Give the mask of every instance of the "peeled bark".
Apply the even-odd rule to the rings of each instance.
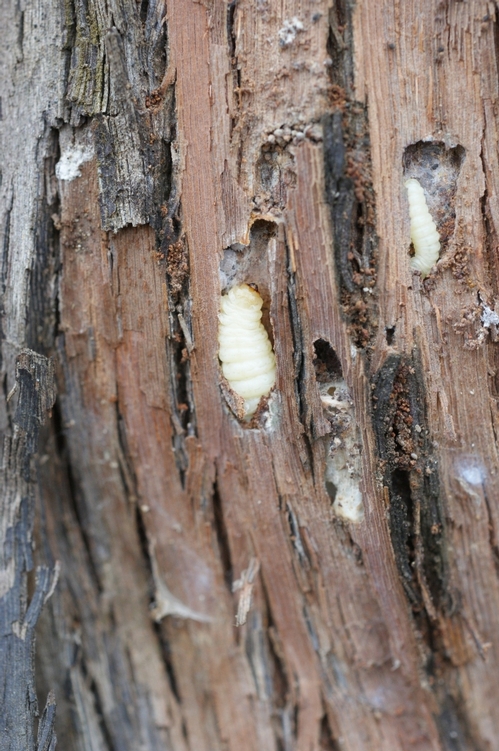
[[[273,3],[263,0],[146,2],[26,0],[23,7],[9,0],[0,9],[5,48],[2,60],[2,374],[4,385],[1,420],[8,442],[15,439],[17,395],[7,403],[20,351],[28,347],[55,366],[58,395],[50,425],[42,431],[36,471],[35,557],[48,573],[59,560],[61,577],[37,627],[37,681],[41,697],[53,688],[57,702],[56,729],[61,748],[196,751],[440,750],[495,749],[498,640],[497,337],[499,185],[498,23],[492,3],[297,2]],[[220,294],[235,283],[257,284],[277,361],[277,385],[250,423],[239,418],[237,398],[221,375],[217,337]],[[440,261],[426,280],[411,270],[409,213],[404,181],[419,179],[441,238]],[[2,648],[9,634],[9,615],[0,650],[8,671],[18,661]],[[6,494],[14,526],[22,512]]]

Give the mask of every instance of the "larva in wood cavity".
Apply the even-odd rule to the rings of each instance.
[[[408,194],[410,222],[410,237],[415,251],[411,261],[411,267],[420,271],[423,278],[427,276],[439,258],[440,248],[440,237],[435,224],[427,207],[424,191],[418,180],[411,178],[404,183]]]
[[[261,321],[263,300],[259,293],[247,284],[242,284],[231,289],[228,294],[221,297],[218,338],[219,344],[219,358],[222,364],[222,371],[234,392],[244,399],[244,413],[246,418],[250,418],[255,412],[262,396],[268,395],[275,383],[276,371],[276,361],[268,335]]]

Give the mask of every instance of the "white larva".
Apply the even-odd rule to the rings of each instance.
[[[420,271],[423,278],[428,275],[439,258],[440,248],[440,237],[435,224],[428,209],[423,188],[416,179],[412,178],[404,182],[408,193],[410,224],[410,237],[415,251],[411,261],[411,267]]]
[[[231,289],[228,294],[221,297],[218,338],[219,344],[219,358],[222,364],[223,374],[234,391],[244,399],[245,417],[251,417],[257,409],[261,397],[269,394],[275,382],[276,368],[276,361],[268,335],[261,321],[263,300],[258,292],[246,284],[242,284]]]

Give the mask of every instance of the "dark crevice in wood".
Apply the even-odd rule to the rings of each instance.
[[[24,10],[20,10],[18,18],[18,35],[17,42],[19,50],[21,60],[18,61],[20,62],[23,60],[24,56],[23,48],[24,40],[25,13]]]
[[[30,275],[29,298],[30,315],[27,320],[27,329],[26,334],[28,346],[48,356],[53,352],[58,325],[58,278],[60,267],[59,231],[56,226],[60,208],[59,196],[55,186],[55,166],[60,157],[59,136],[57,129],[51,129],[47,137],[42,142],[45,153],[43,159],[42,188],[37,205],[35,224],[35,253]]]
[[[107,727],[106,716],[97,685],[93,679],[88,674],[83,661],[79,663],[83,673],[86,676],[87,680],[88,689],[93,699],[94,708],[98,721],[100,730],[102,734],[102,739],[106,745],[107,751],[115,751],[117,746],[113,739],[113,734],[110,728]]]
[[[14,422],[25,433],[25,481],[30,482],[29,459],[37,450],[40,427],[46,422],[46,413],[52,409],[56,396],[54,366],[53,361],[29,349],[22,349],[16,360],[16,380],[18,387],[18,400],[15,413]]]
[[[166,15],[166,4],[159,4],[155,1],[143,0],[143,7],[147,1],[147,11],[143,22],[144,36],[144,42],[141,46],[140,53],[142,65],[147,72],[149,88],[158,90],[161,97],[165,97],[166,91],[165,83],[168,79],[168,47]],[[158,15],[158,7],[162,10]]]
[[[303,617],[312,646],[316,654],[320,655],[320,644],[319,640],[318,635],[314,627],[312,618],[306,605],[304,603],[302,610]]]
[[[54,751],[56,747],[56,738],[54,729],[56,709],[55,696],[53,692],[49,692],[46,705],[39,723],[37,735],[37,740],[36,751]]]
[[[286,249],[288,256],[288,279],[287,292],[289,313],[293,343],[294,377],[294,387],[295,397],[298,408],[298,415],[302,424],[305,425],[306,417],[306,360],[303,353],[305,345],[297,299],[297,292],[296,277],[292,270],[289,255],[289,249],[286,244]]]
[[[154,166],[154,179],[152,187],[151,212],[149,218],[149,223],[159,234],[160,241],[157,245],[161,246],[165,238],[170,242],[178,236],[179,228],[175,223],[174,218],[177,208],[176,204],[171,205],[170,201],[174,176],[173,171],[173,163],[171,142],[163,138],[156,138],[145,143],[145,162]]]
[[[189,297],[189,250],[181,230],[181,224],[177,217],[170,212],[176,211],[177,206],[168,207],[164,222],[157,236],[160,242],[158,256],[160,262],[165,261],[165,267],[167,278],[169,301],[169,307],[172,311],[181,300],[188,301]]]
[[[132,506],[139,503],[139,496],[137,480],[134,468],[133,460],[130,452],[128,443],[125,418],[120,411],[120,407],[119,402],[116,402],[116,433],[119,446],[118,458],[119,460],[119,470],[122,486],[126,492],[128,503]]]
[[[150,553],[150,544],[142,514],[137,503],[135,505],[135,520],[139,545],[139,547],[147,574],[149,604],[150,610],[154,606],[155,600],[155,591],[153,574],[153,570]]]
[[[390,475],[390,504],[389,511],[391,539],[402,580],[406,593],[412,604],[419,603],[419,598],[414,587],[415,544],[413,526],[413,500],[411,490],[409,472],[401,470],[393,470]]]
[[[6,211],[4,222],[4,233],[2,245],[2,260],[0,274],[0,282],[2,295],[6,292],[6,287],[7,273],[9,261],[10,241],[11,218],[14,200],[14,194],[12,189],[9,206]],[[2,307],[2,319],[4,316],[3,305]]]
[[[351,262],[348,256],[350,250],[356,204],[353,179],[345,175],[346,152],[343,134],[343,113],[338,110],[331,115],[325,116],[323,120],[326,188],[326,195],[332,211],[336,267],[339,274],[340,283],[351,293],[355,291],[355,287],[352,276]]]
[[[135,504],[135,512],[136,526],[142,558],[147,574],[149,593],[149,607],[153,607],[155,600],[155,590],[153,574],[153,567],[150,552],[150,543],[142,515],[139,507],[138,494],[136,486],[136,480],[130,461],[127,473],[127,477],[123,479],[124,485],[128,490],[129,500]],[[166,625],[153,620],[153,628],[159,644],[162,659],[169,685],[173,695],[180,705],[181,701],[171,653],[170,643],[167,637]],[[118,411],[118,421],[122,428],[118,431],[122,448],[122,454],[126,461],[129,455],[123,420]],[[129,486],[133,482],[133,487]],[[129,497],[133,493],[133,498]]]
[[[265,627],[262,618],[262,614],[256,610],[248,614],[244,644],[245,652],[252,674],[257,696],[260,701],[268,701],[273,695],[272,666],[272,660],[269,649],[268,639],[266,638]]]
[[[166,633],[167,629],[167,625],[163,623],[154,622],[154,630],[160,646],[162,659],[165,669],[171,691],[179,706],[182,702],[178,687],[178,682],[175,673],[170,642],[167,637]]]
[[[329,69],[331,82],[331,112],[323,117],[323,142],[326,201],[329,205],[332,220],[334,265],[341,295],[342,308],[349,324],[349,333],[356,346],[365,347],[373,338],[377,324],[378,312],[373,293],[376,283],[377,245],[374,190],[372,184],[372,169],[367,106],[355,100],[354,79],[355,62],[354,53],[353,11],[354,3],[349,0],[340,0],[329,11],[329,33],[327,47],[332,63]]]
[[[491,549],[493,562],[495,567],[496,575],[499,579],[499,546],[497,540],[496,528],[494,522],[494,516],[491,509],[491,502],[487,494],[485,487],[483,487],[483,494],[487,510],[489,537],[489,544]]]
[[[72,466],[70,450],[66,436],[63,414],[59,399],[57,399],[52,410],[52,419],[57,455],[66,477],[67,490],[66,499],[79,529],[82,543],[86,552],[87,562],[87,570],[98,593],[102,594],[103,590],[97,568],[93,559],[91,542],[79,509],[80,504],[78,500],[81,496],[80,486]]]
[[[230,541],[229,534],[224,516],[223,505],[218,486],[218,479],[216,478],[213,487],[212,497],[213,517],[213,521],[219,552],[219,557],[222,567],[224,580],[228,590],[232,595],[233,571],[233,566],[230,545]]]
[[[3,462],[0,471],[0,486],[2,490],[3,523],[0,529],[0,569],[3,576],[4,588],[0,610],[0,673],[3,677],[2,706],[2,748],[15,749],[34,748],[53,751],[55,744],[53,721],[55,707],[53,695],[49,694],[46,709],[39,725],[39,742],[35,745],[34,736],[35,719],[38,714],[34,675],[35,627],[44,604],[56,584],[55,571],[46,565],[37,567],[33,592],[28,603],[28,573],[33,569],[32,544],[34,513],[34,485],[35,471],[31,472],[32,457],[38,449],[39,430],[54,402],[55,390],[53,363],[43,356],[28,349],[22,349],[16,360],[16,378],[18,396],[12,436],[5,437]]]
[[[11,219],[14,200],[14,192],[12,188],[11,193],[10,201],[5,214],[4,223],[4,233],[2,245],[2,253],[0,271],[0,342],[4,339],[3,323],[6,317],[6,312],[4,302],[4,297],[6,290],[7,279],[9,263],[10,243]],[[2,350],[0,347],[0,372],[3,368],[3,357]],[[5,388],[7,388],[7,380],[5,377]]]
[[[374,380],[373,403],[373,426],[376,436],[380,462],[379,466],[387,493],[390,533],[394,554],[401,578],[427,657],[426,671],[441,709],[441,716],[437,718],[445,749],[480,748],[473,745],[462,745],[467,737],[467,721],[456,703],[448,698],[442,676],[449,668],[448,648],[442,634],[448,629],[450,634],[463,627],[462,617],[456,620],[456,596],[449,588],[446,518],[444,510],[445,504],[427,424],[422,367],[416,349],[411,356],[391,354]]]
[[[354,3],[349,0],[338,0],[329,11],[329,31],[327,45],[327,50],[332,62],[331,69],[331,77],[333,85],[347,93],[348,97],[353,97],[354,71],[354,59],[352,14]]]
[[[355,102],[334,103],[333,113],[323,116],[323,142],[326,200],[330,208],[333,232],[333,252],[336,274],[341,294],[342,310],[349,323],[349,332],[356,346],[365,347],[372,338],[377,324],[377,306],[373,295],[376,282],[376,255],[377,239],[375,231],[375,207],[371,176],[371,164],[367,114],[366,108]]]
[[[185,740],[186,744],[186,745],[189,749],[189,736],[186,721],[183,717],[181,725],[183,739]]]
[[[71,53],[75,45],[76,31],[76,13],[75,0],[65,0],[64,5],[64,24],[63,26],[64,32],[62,49],[67,53],[66,58],[66,74],[64,80],[65,85],[64,90],[65,92],[69,76],[69,72],[71,64]]]
[[[472,738],[467,720],[463,715],[464,709],[451,695],[446,694],[441,704],[441,709],[436,719],[444,751],[471,751],[485,751],[483,745]]]
[[[335,738],[331,728],[327,714],[324,714],[321,721],[320,729],[319,750],[322,751],[340,751],[341,747],[339,743]]]
[[[190,336],[188,318],[183,316],[183,308],[179,305],[177,309],[177,316],[172,317],[175,328],[173,336],[166,342],[168,358],[170,362],[172,397],[171,402],[172,406],[171,419],[173,428],[172,435],[172,440],[176,464],[181,482],[184,488],[189,463],[188,454],[185,444],[186,436],[195,435],[196,425],[190,368],[189,353],[192,345],[187,342],[185,332]],[[180,319],[184,325],[180,326]]]
[[[394,344],[396,328],[394,324],[393,326],[386,326],[385,329],[385,336],[386,342],[388,346],[392,346]]]
[[[286,506],[287,517],[290,533],[290,537],[293,547],[297,554],[301,565],[308,570],[311,566],[310,561],[305,549],[301,535],[298,519],[290,503],[287,501]],[[282,502],[280,498],[280,504]]]
[[[272,723],[277,748],[287,751],[295,747],[296,739],[296,721],[297,707],[291,706],[291,690],[283,647],[278,630],[273,620],[270,597],[266,587],[264,575],[260,579],[264,607],[262,609],[262,631],[266,644],[265,650],[269,660],[269,673],[272,687],[269,699],[271,705]]]
[[[412,357],[391,354],[374,379],[373,402],[373,422],[385,485],[388,489],[391,538],[395,556],[405,590],[416,609],[428,604],[428,596],[435,607],[447,612],[450,607],[445,541],[445,517],[437,468],[427,427],[422,368],[415,350]]]
[[[227,18],[226,22],[227,30],[227,40],[229,52],[229,56],[233,69],[233,73],[237,75],[237,68],[234,67],[236,63],[235,55],[236,47],[236,33],[234,27],[234,23],[236,7],[238,0],[229,0],[227,4]]]
[[[341,363],[335,351],[331,345],[327,340],[319,339],[314,342],[314,350],[315,354],[314,361],[316,380],[321,383],[326,383],[330,381],[336,381],[343,378],[343,373]]]
[[[140,6],[139,13],[142,24],[145,25],[147,19],[149,7],[149,0],[140,0]]]
[[[287,291],[289,315],[291,322],[291,327],[293,342],[294,380],[294,390],[297,406],[298,418],[303,427],[301,437],[300,457],[305,471],[310,473],[312,479],[314,482],[314,451],[312,441],[308,431],[309,412],[307,402],[307,384],[308,376],[306,372],[306,357],[304,356],[305,346],[303,333],[296,295],[296,277],[288,270],[288,280]],[[309,431],[314,432],[312,424]]]

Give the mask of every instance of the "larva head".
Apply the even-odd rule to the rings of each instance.
[[[421,195],[424,196],[424,192],[422,187],[418,180],[414,178],[408,178],[404,183],[404,185],[408,191],[408,192],[412,191]]]
[[[232,288],[226,297],[230,300],[237,304],[238,307],[243,308],[252,308],[261,309],[263,302],[258,290],[247,284],[243,284]]]

